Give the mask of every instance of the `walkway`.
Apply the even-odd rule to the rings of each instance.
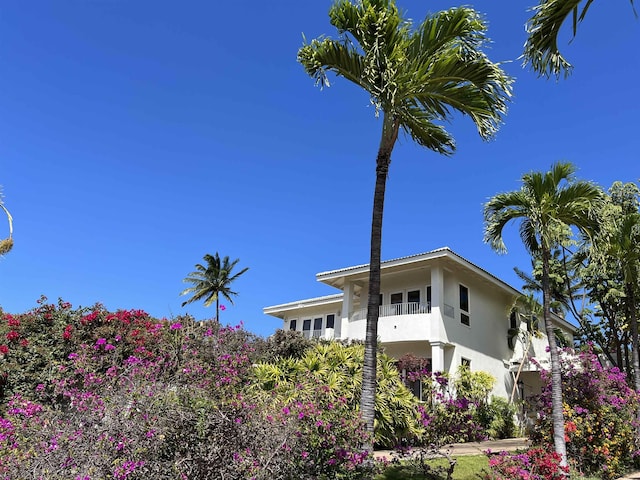
[[[488,449],[494,452],[507,451],[513,451],[528,448],[528,438],[510,438],[512,439],[492,440],[480,442],[458,443],[446,446],[442,449],[449,451],[452,456],[471,455],[479,455],[484,454]],[[387,450],[374,451],[374,458],[382,458],[386,457],[390,461],[392,458],[393,451]],[[640,480],[639,476],[637,480]]]
[[[522,450],[528,447],[528,438],[511,438],[513,439],[493,440],[479,442],[459,443],[446,446],[443,450],[448,450],[452,456],[473,455],[480,455],[489,450],[493,452]],[[385,458],[392,460],[393,451],[387,450],[381,450],[374,453],[375,458]],[[631,472],[617,480],[640,480],[640,471]]]

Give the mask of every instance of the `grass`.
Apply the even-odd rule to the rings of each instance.
[[[452,476],[453,480],[479,480],[482,471],[488,469],[488,457],[485,455],[465,455],[454,457],[457,462]],[[411,469],[405,464],[401,465],[391,465],[381,474],[375,477],[375,480],[437,480],[432,477],[428,477],[421,475],[412,474]],[[447,466],[447,460],[440,458],[428,461],[430,466]],[[601,480],[601,478],[592,476],[584,477],[573,475],[570,477],[574,480]],[[446,480],[443,475],[442,480]]]
[[[488,459],[486,455],[463,455],[455,458],[457,462],[453,474],[453,480],[479,480],[478,476],[482,471],[488,467]],[[423,480],[428,478],[422,475],[412,475],[410,468],[405,465],[392,465],[386,469],[383,473],[377,476],[375,480]],[[446,466],[448,462],[444,459],[435,459],[429,461],[429,466]]]

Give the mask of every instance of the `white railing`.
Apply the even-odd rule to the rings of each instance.
[[[404,303],[381,305],[379,307],[379,316],[380,318],[384,317],[402,315],[411,315],[431,313],[430,303],[414,302],[410,302],[408,303]],[[367,312],[367,308],[354,311],[350,317],[350,321],[354,321],[366,319]]]

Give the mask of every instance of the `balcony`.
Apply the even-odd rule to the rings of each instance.
[[[403,315],[411,315],[426,314],[431,312],[430,303],[414,302],[410,302],[408,303],[403,303],[383,305],[379,305],[379,318]],[[366,319],[367,312],[367,308],[363,308],[352,313],[349,320],[352,322]]]

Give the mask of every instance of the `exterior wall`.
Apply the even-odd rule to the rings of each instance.
[[[286,315],[283,321],[283,329],[289,330],[291,320],[296,320],[296,331],[303,332],[303,328],[304,320],[311,320],[310,336],[314,336],[314,320],[317,318],[322,318],[322,329],[319,338],[332,339],[339,338],[339,332],[336,333],[336,329],[339,329],[340,325],[339,307],[332,305],[324,305],[291,312]],[[326,328],[327,315],[334,314],[334,329]]]

